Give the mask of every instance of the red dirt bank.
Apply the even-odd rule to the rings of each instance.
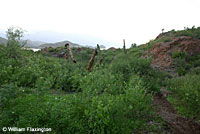
[[[169,42],[160,42],[154,45],[153,49],[150,52],[151,57],[152,55],[152,66],[154,67],[158,67],[162,70],[166,68],[168,68],[172,66],[173,60],[171,56],[174,52],[185,52],[189,55],[194,55],[192,54],[200,53],[200,40],[190,37],[186,36],[182,36],[180,37],[171,39],[171,41]]]

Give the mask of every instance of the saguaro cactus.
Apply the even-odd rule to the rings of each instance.
[[[95,68],[101,64],[104,58],[104,56],[101,52],[99,44],[97,44],[97,48],[98,54],[100,58],[100,60],[96,63],[94,67],[95,67]]]
[[[91,70],[95,57],[97,54],[97,49],[95,49],[93,54],[88,64],[86,69],[89,71]]]
[[[125,55],[126,53],[126,48],[125,43],[125,39],[123,39],[123,48]]]
[[[68,50],[69,54],[71,58],[74,63],[77,63],[76,59],[74,58],[70,48],[68,43],[66,44],[65,45],[65,46]]]
[[[100,47],[98,43],[97,46],[97,51],[100,52]]]

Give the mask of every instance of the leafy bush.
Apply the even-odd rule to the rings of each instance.
[[[184,52],[176,52],[172,54],[172,58],[174,58],[174,63],[176,67],[176,70],[180,76],[182,76],[189,72],[194,68],[200,66],[200,62],[199,57],[200,59],[200,54],[189,55]]]
[[[172,57],[173,59],[178,58],[185,58],[187,54],[185,53],[187,52],[178,52],[180,51],[172,53]]]
[[[163,77],[164,79],[164,75],[161,74],[163,73],[157,72],[152,68],[151,68],[150,64],[151,62],[149,60],[140,58],[131,58],[131,56],[121,56],[117,58],[116,57],[116,61],[115,59],[110,66],[110,71],[111,69],[114,74],[121,73],[123,76],[123,80],[128,83],[132,75],[138,75],[143,82],[147,89],[148,89],[151,91],[153,91],[158,92],[159,90],[160,81]]]
[[[21,40],[21,39],[23,36],[24,31],[22,29],[18,28],[11,27],[11,29],[10,27],[6,33],[7,33],[6,37],[7,35],[8,40],[5,48],[3,52],[4,52],[4,56],[11,58],[17,59],[17,58],[21,57],[20,54],[20,48],[22,48],[26,43],[26,42]]]
[[[184,59],[191,65],[193,66],[191,67],[196,67],[200,66],[200,54],[193,54],[195,55],[188,56]]]
[[[200,39],[200,27],[194,28],[196,27],[191,27],[193,28],[188,28],[185,30],[183,30],[177,31],[175,35],[178,36],[190,36],[191,37]]]
[[[6,126],[24,127],[36,127],[41,126],[45,127],[46,122],[48,119],[48,107],[47,103],[44,98],[37,96],[39,95],[27,94],[29,95],[24,95],[21,97],[16,98],[16,99],[11,101],[9,106],[6,106],[5,110],[0,117],[1,121],[0,120],[0,125],[1,127]]]
[[[6,107],[7,104],[9,104],[9,101],[14,98],[16,98],[17,94],[18,91],[16,86],[15,85],[3,84],[5,85],[1,85],[0,90],[0,98],[1,110],[0,111],[3,112],[5,107]]]
[[[68,65],[68,67],[60,69],[55,72],[55,88],[58,89],[62,89],[64,91],[70,92],[75,91],[79,91],[79,82],[82,76],[82,72],[80,70],[76,69],[73,69],[76,67],[72,65]]]
[[[119,95],[113,95],[105,93],[96,96],[91,94],[89,90],[86,95],[86,93],[82,93],[73,95],[69,95],[61,97],[57,96],[31,95],[26,95],[22,97],[18,98],[10,103],[10,105],[6,107],[4,112],[0,116],[0,126],[8,126],[25,127],[29,126],[34,127],[48,127],[52,128],[53,132],[60,133],[123,133],[127,133],[127,134],[144,127],[146,123],[147,119],[151,114],[151,104],[152,96],[147,94],[139,85],[137,88],[130,88],[125,91],[125,94]]]
[[[200,67],[195,67],[197,68],[193,68],[190,72],[190,74],[195,75],[200,75]]]
[[[180,66],[180,68],[179,66],[176,70],[179,76],[183,76],[187,73],[186,72],[185,68]]]
[[[91,94],[97,95],[103,93],[116,94],[123,93],[123,82],[122,75],[118,74],[114,75],[108,70],[106,69],[102,70],[104,69],[100,70],[99,70],[89,73],[81,79],[80,83],[80,87],[83,91],[84,92],[91,92]]]
[[[192,117],[196,117],[196,118],[200,119],[200,83],[199,84],[200,76],[198,75],[185,75],[184,77],[171,79],[172,80],[168,80],[168,87],[175,95],[175,97],[176,99],[181,101],[181,102],[177,104],[178,109],[180,113],[186,116]]]
[[[57,50],[55,49],[50,47],[49,49],[48,47],[48,51],[51,52],[55,52]]]
[[[169,37],[168,38],[164,38],[163,41],[164,42],[170,42],[171,40]]]
[[[123,55],[119,55],[112,63],[110,66],[110,71],[111,69],[113,73],[122,73],[124,78],[124,81],[129,81],[129,79],[132,73],[134,74],[135,73],[139,74],[141,76],[146,74],[151,70],[150,66],[150,62],[145,59],[131,58],[129,56]]]

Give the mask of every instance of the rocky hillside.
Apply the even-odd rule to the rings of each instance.
[[[153,58],[152,61],[152,65],[155,66],[165,67],[169,67],[173,65],[173,57],[174,57],[176,53],[184,53],[190,56],[200,53],[200,39],[196,39],[191,37],[185,36],[181,36],[176,38],[171,39],[171,41],[167,42],[160,42],[155,44],[152,50],[150,50],[150,56],[151,54]]]
[[[198,58],[200,54],[200,28],[191,28],[193,29],[188,29],[180,31],[175,31],[173,30],[165,33],[161,33],[155,40],[153,40],[146,44],[147,51],[146,49],[145,54],[146,59],[148,57],[152,58],[152,66],[155,68],[162,70],[174,71],[181,67],[183,72],[188,71],[192,68],[200,66],[200,62]]]

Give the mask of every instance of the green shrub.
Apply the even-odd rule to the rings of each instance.
[[[150,62],[148,60],[139,58],[131,58],[128,56],[119,55],[112,63],[110,66],[110,70],[114,73],[122,73],[124,78],[125,79],[123,80],[128,82],[131,75],[137,73],[135,74],[139,74],[141,76],[149,73],[150,69],[151,71]]]
[[[200,67],[195,67],[197,68],[193,68],[190,72],[190,74],[196,75],[200,75]]]
[[[172,54],[172,58],[174,58],[174,63],[176,67],[176,72],[181,76],[182,76],[188,73],[189,71],[190,73],[190,70],[199,66],[200,66],[200,62],[199,57],[200,59],[200,54],[189,55],[184,52],[176,52]]]
[[[149,60],[140,58],[133,58],[124,56],[120,56],[122,57],[119,57],[115,60],[114,60],[110,66],[110,70],[115,74],[120,73],[123,75],[123,80],[128,83],[132,75],[138,75],[143,82],[147,89],[148,89],[151,91],[153,91],[158,92],[160,88],[159,84],[160,86],[160,80],[165,77],[161,74],[162,73],[156,71],[152,68],[151,68],[150,64],[151,62]]]
[[[166,38],[165,39],[164,37],[163,42],[170,42],[172,40],[168,37]]]
[[[11,58],[12,58],[16,59],[21,57],[20,50],[26,43],[26,41],[23,41],[21,40],[23,36],[24,31],[22,29],[18,28],[17,28],[12,27],[8,29],[6,33],[6,35],[8,39],[6,46],[4,50],[4,56]]]
[[[185,75],[184,77],[171,79],[172,80],[168,80],[168,86],[169,90],[170,90],[174,93],[177,100],[181,101],[178,105],[177,103],[177,107],[180,113],[186,116],[191,117],[195,117],[199,119],[200,119],[200,83],[199,84],[200,76],[198,75]]]
[[[185,53],[187,52],[178,52],[180,51],[172,53],[172,57],[173,59],[178,58],[185,58],[187,54]]]
[[[191,37],[200,39],[200,27],[195,28],[194,26],[193,28],[189,28],[185,30],[183,30],[177,31],[175,35],[178,36],[190,36]]]
[[[88,92],[65,96],[61,97],[57,96],[49,96],[29,94],[17,98],[9,103],[9,105],[6,105],[4,112],[0,116],[0,126],[8,126],[25,127],[29,126],[34,127],[45,127],[52,128],[53,132],[58,133],[123,133],[130,133],[133,131],[143,128],[146,124],[147,120],[151,113],[152,95],[147,95],[145,90],[143,90],[139,85],[134,88],[130,88],[126,90],[124,94],[118,95],[114,95],[105,93],[95,96],[88,90]]]
[[[185,68],[180,66],[180,68],[179,66],[176,70],[179,76],[183,76],[187,73],[186,72]]]
[[[17,97],[18,89],[16,85],[10,84],[3,84],[5,85],[1,85],[0,90],[0,100],[1,108],[0,112],[1,111],[3,112],[5,107],[7,106],[5,105],[8,105],[10,100]]]
[[[24,95],[21,97],[19,97],[11,101],[9,106],[6,106],[5,110],[0,117],[1,121],[0,122],[0,126],[13,126],[22,128],[31,127],[35,127],[37,128],[38,126],[43,127],[45,127],[48,122],[48,113],[49,107],[48,109],[48,104],[45,100],[45,98],[40,97],[37,95],[29,94],[31,95]]]
[[[90,73],[89,73],[81,79],[80,83],[80,87],[83,91],[84,92],[90,92],[95,95],[103,93],[116,94],[123,93],[123,82],[122,75],[118,74],[114,75],[108,70],[106,69],[102,70],[104,69],[100,70],[97,70]]]
[[[49,49],[48,47],[48,51],[51,52],[55,52],[57,50],[55,49],[50,47]]]
[[[75,81],[73,77],[77,76],[74,74],[76,73],[74,73],[69,69],[67,69],[65,70],[60,71],[55,73],[57,73],[56,75],[55,84],[55,88],[57,89],[61,89],[68,92],[72,92],[74,88],[75,89],[78,88],[78,83],[74,84],[76,83],[72,83]]]
[[[200,66],[200,54],[196,54],[188,56],[184,59],[188,62],[188,64],[192,65],[192,67],[196,67]]]

